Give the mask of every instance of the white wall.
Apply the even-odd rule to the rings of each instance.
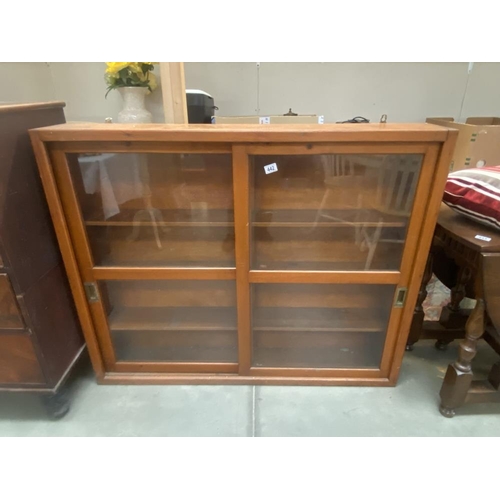
[[[382,114],[387,114],[389,121],[397,122],[412,121],[424,121],[427,116],[452,116],[458,119],[466,86],[467,91],[463,105],[462,117],[474,115],[500,116],[500,63],[475,63],[467,85],[468,63],[261,63],[259,69],[256,63],[185,63],[186,87],[203,89],[213,95],[220,115],[284,114],[291,106],[295,112],[307,114],[324,114],[326,122],[334,122],[360,115],[377,122]],[[121,97],[113,90],[105,100],[104,63],[1,63],[0,70],[0,100],[24,100],[59,99],[67,102],[66,115],[68,120],[103,122],[108,115],[115,119],[121,106]],[[147,99],[147,104],[157,122],[163,121],[161,92],[159,88]]]
[[[468,63],[261,63],[259,68],[253,63],[186,63],[186,86],[204,89],[213,95],[220,115],[271,114],[284,114],[291,106],[294,112],[306,114],[323,114],[328,122],[341,121],[360,115],[377,122],[383,114],[387,114],[390,122],[423,121],[429,116],[452,116],[458,118],[467,83]],[[476,63],[471,72],[462,115],[500,115],[500,63]]]
[[[65,112],[67,120],[83,121],[104,122],[106,117],[111,117],[115,120],[121,108],[121,98],[118,91],[111,91],[105,99],[106,85],[104,78],[105,64],[101,62],[94,63],[49,63],[50,69],[52,73],[55,92],[59,99],[64,100],[67,104]],[[152,95],[147,97],[148,108],[153,112],[155,121],[163,122],[163,115],[161,91],[155,91]]]
[[[284,64],[263,64],[261,66],[261,109],[267,114],[284,114],[290,106],[297,108],[294,112],[324,114],[327,122],[344,120],[360,115],[377,122],[383,114],[387,114],[389,121],[401,122],[410,121],[424,121],[429,115],[454,116],[458,111],[466,80],[466,68],[459,64],[371,63],[343,63],[332,65],[326,63]]]
[[[500,63],[475,63],[470,78],[464,104],[464,111],[461,117],[474,116],[500,116]]]
[[[219,108],[218,115],[231,115],[235,116],[254,115],[258,112],[258,72],[255,63],[185,63],[186,88],[200,89],[206,91],[214,97],[215,103]]]
[[[0,63],[0,102],[30,102],[54,100],[55,96],[50,69],[48,63]]]

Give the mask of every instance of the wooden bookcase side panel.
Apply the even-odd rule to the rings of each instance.
[[[82,282],[74,249],[74,244],[69,231],[63,206],[59,191],[59,187],[55,179],[54,168],[50,152],[50,144],[44,143],[37,131],[30,131],[30,136],[45,194],[64,264],[75,303],[78,315],[92,363],[93,368],[99,380],[103,380],[106,368],[97,338]]]
[[[423,160],[422,167],[415,193],[415,199],[412,212],[408,226],[408,231],[401,263],[401,275],[399,287],[409,290],[413,288],[410,278],[410,273],[418,253],[419,240],[422,227],[425,221],[427,207],[429,202],[436,173],[436,164],[440,149],[438,145],[430,145],[427,149]],[[402,308],[394,308],[389,324],[381,364],[381,369],[384,376],[388,376],[393,357],[394,350],[398,339],[404,331],[401,326],[405,319],[412,316],[415,305],[411,295],[407,292],[405,298],[405,302]]]
[[[448,129],[447,140],[441,144],[433,170],[433,176],[422,223],[418,233],[415,237],[417,242],[413,260],[413,265],[408,280],[410,285],[408,289],[406,310],[400,326],[400,334],[397,338],[392,356],[389,378],[392,384],[396,384],[399,373],[410,327],[417,298],[434,232],[444,189],[454,149],[458,135],[458,130]]]
[[[53,171],[63,206],[66,220],[73,244],[81,281],[85,283],[93,283],[94,279],[92,271],[94,264],[80,206],[77,197],[77,193],[72,178],[68,158],[62,151],[52,151],[51,156],[54,167]],[[89,304],[95,331],[106,368],[113,367],[116,361],[114,352],[108,332],[105,308],[105,301],[96,301]],[[101,291],[101,296],[105,296],[105,292]]]

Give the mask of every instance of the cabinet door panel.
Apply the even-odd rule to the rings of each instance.
[[[0,274],[0,329],[24,329],[24,323],[19,309],[15,295],[8,277],[6,274]]]
[[[310,270],[399,270],[410,216],[420,172],[423,156],[408,154],[368,155],[323,155],[250,155],[251,174],[253,186],[251,224],[253,269]],[[277,170],[267,174],[265,166],[276,162]]]
[[[275,284],[254,284],[252,290],[252,341],[253,347],[252,366],[259,367],[322,368],[379,368],[390,316],[395,287],[391,285]]]
[[[235,267],[232,171],[231,154],[196,154],[98,153],[86,155],[69,154],[68,161],[73,181],[87,233],[94,263],[101,266],[222,267]]]
[[[30,336],[26,334],[16,334],[12,335],[3,333],[0,337],[0,384],[40,384],[44,382],[44,377],[35,352]]]

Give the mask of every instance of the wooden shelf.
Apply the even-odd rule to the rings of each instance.
[[[253,326],[253,331],[316,332],[376,332],[385,331],[386,323],[381,314],[374,310],[364,309],[347,309],[291,307],[262,307],[254,309]]]
[[[264,332],[254,332],[252,366],[261,367],[334,368],[375,368],[379,366],[384,343],[385,333],[353,332],[317,332],[301,331],[284,333],[280,332],[268,331]]]
[[[308,210],[286,209],[284,210],[260,210],[256,212],[252,223],[252,227],[309,227],[313,226],[324,227],[350,227],[354,226],[375,227],[379,226],[400,228],[407,226],[407,218],[400,217],[374,210],[369,210],[369,218],[361,220],[356,220],[359,216],[359,210],[323,210],[317,222],[318,210]],[[147,226],[182,227],[230,227],[234,226],[233,210],[210,209],[206,210],[160,210],[161,217],[154,221],[144,220],[134,221],[134,217],[141,209],[135,210],[125,209],[115,216],[107,220],[103,220],[95,214],[88,217],[85,221],[86,226],[132,226],[136,225]],[[329,219],[331,217],[341,220],[336,221]],[[379,219],[384,219],[380,223]]]
[[[339,261],[281,261],[263,261],[257,260],[251,267],[252,270],[270,270],[275,271],[279,270],[286,271],[364,271],[368,273],[375,271],[396,271],[399,269],[390,262],[383,262],[380,258],[376,259],[370,269],[364,270],[363,263],[366,258],[366,253],[354,250],[352,260],[352,262],[337,260]],[[335,258],[334,254],[331,259]],[[354,259],[359,256],[358,260]]]
[[[189,267],[234,267],[234,228],[225,227],[204,228],[186,227],[160,228],[155,234],[154,228],[150,226],[137,228],[130,225],[128,227],[120,226],[96,226],[88,228],[89,241],[94,255],[94,261],[97,265],[106,266],[130,266]]]
[[[163,330],[182,331],[186,330],[209,331],[236,330],[236,309],[232,307],[129,307],[121,309],[116,307],[108,317],[109,329],[114,330]]]
[[[399,270],[404,246],[402,239],[385,237],[374,242],[370,254],[370,249],[364,240],[356,244],[356,236],[353,229],[346,235],[345,228],[338,230],[317,228],[313,231],[280,228],[268,229],[261,228],[257,231],[266,231],[255,235],[253,248],[252,269],[263,270],[311,270],[334,271],[370,271]],[[388,231],[398,231],[390,227]]]
[[[102,258],[98,265],[101,267],[132,267],[136,268],[151,267],[168,268],[175,269],[177,268],[182,269],[186,268],[193,269],[200,269],[204,270],[208,268],[225,269],[235,270],[235,260],[182,260],[170,261],[159,263],[161,256],[156,259],[148,259],[147,256],[141,261],[138,259],[121,259],[118,261],[114,258],[108,257]]]
[[[355,353],[348,351],[332,351],[321,348],[306,348],[299,351],[292,349],[261,349],[260,352],[254,354],[252,366],[259,367],[321,368],[378,368],[380,360],[375,356],[362,352]]]
[[[382,316],[376,311],[364,309],[350,309],[279,307],[263,307],[255,309],[253,320],[253,331],[298,332],[377,332],[384,331],[386,325]],[[115,307],[108,319],[109,327],[113,331],[233,331],[237,329],[235,308],[229,307],[177,307],[173,308],[165,307],[129,307],[121,309]]]
[[[134,218],[139,211],[145,212],[145,209],[139,209],[135,210],[125,209],[118,214],[107,220],[100,220],[101,218],[95,215],[89,217],[84,223],[88,226],[132,226],[136,225],[143,226],[186,227],[234,227],[234,222],[233,211],[216,209],[204,210],[159,210],[160,217],[156,221],[146,220],[134,221]]]
[[[383,213],[375,210],[370,210],[368,219],[358,221],[360,210],[367,214],[368,211],[363,209],[358,210],[323,210],[318,218],[318,210],[306,210],[290,209],[288,210],[259,210],[254,215],[253,227],[280,227],[284,228],[337,227],[351,227],[355,226],[370,227],[393,227],[397,228],[406,227],[408,220],[406,217],[400,217]],[[341,219],[339,220],[331,220],[330,218]],[[380,218],[384,221],[379,222]]]
[[[236,331],[209,332],[205,331],[144,331],[139,332],[123,330],[124,331],[111,331],[111,336],[118,361],[145,362],[195,362],[214,363],[227,362],[236,363],[238,358],[237,347],[238,343]]]

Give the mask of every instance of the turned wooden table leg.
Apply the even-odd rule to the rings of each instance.
[[[433,257],[432,250],[428,257],[423,277],[418,295],[416,305],[414,311],[406,348],[407,352],[413,350],[413,345],[419,340],[422,330],[425,314],[423,307],[423,303],[427,296],[427,286],[432,276]]]
[[[450,302],[448,306],[451,311],[456,312],[460,311],[460,305],[461,301],[465,298],[465,286],[466,282],[470,276],[468,268],[464,267],[459,270],[456,285],[451,289],[450,294]]]
[[[492,367],[488,377],[488,380],[495,390],[500,391],[500,362],[496,362]]]
[[[463,328],[464,317],[461,313],[460,303],[466,296],[466,286],[472,275],[471,269],[465,265],[458,272],[456,285],[450,290],[450,302],[442,311],[441,316],[439,321],[441,325],[447,329],[452,329]]]
[[[477,352],[477,342],[484,332],[484,327],[485,305],[483,299],[478,298],[477,303],[466,324],[466,338],[460,343],[458,359],[455,363],[449,365],[444,379],[440,393],[441,400],[440,411],[443,416],[448,417],[453,417],[456,409],[464,403],[471,384],[473,375],[471,367],[471,363]]]

